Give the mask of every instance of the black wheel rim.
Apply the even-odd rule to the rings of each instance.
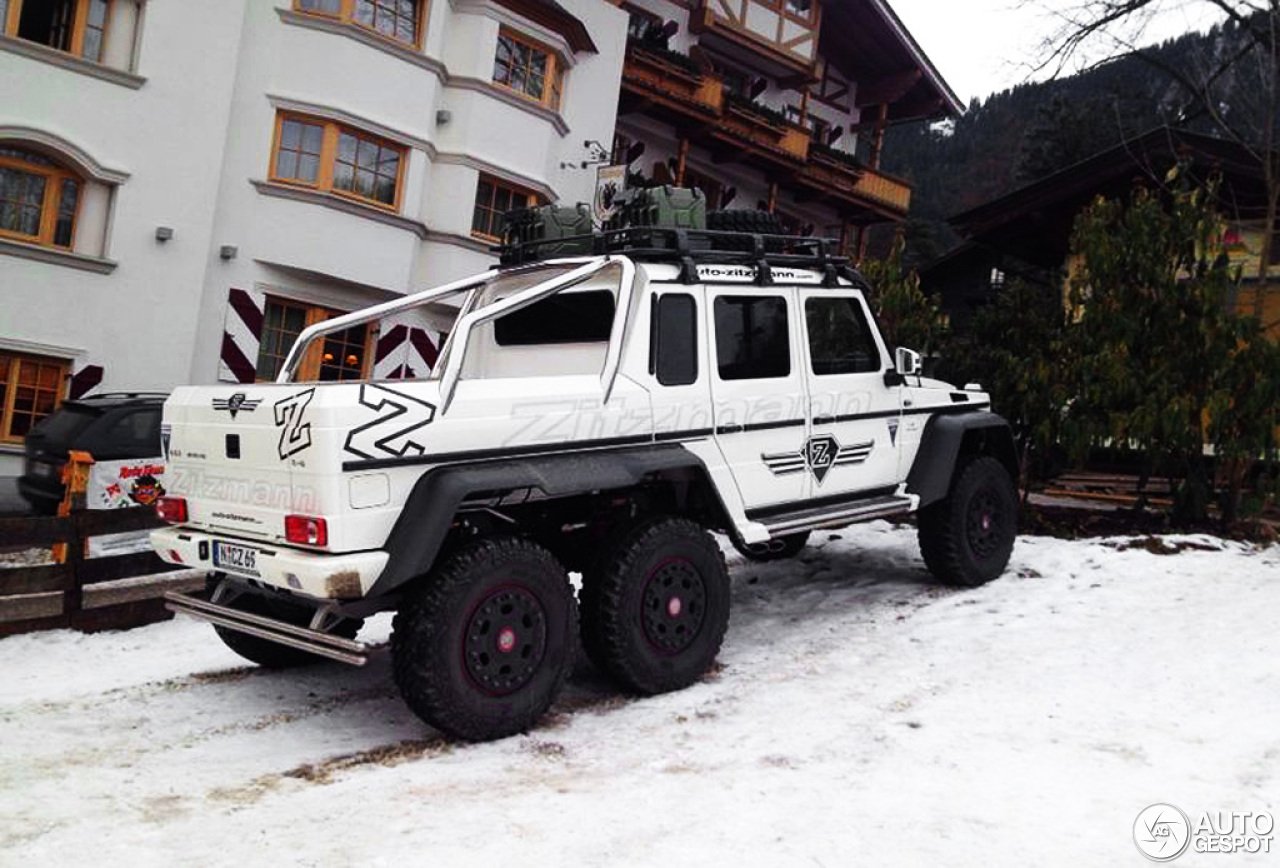
[[[508,586],[494,591],[482,600],[467,623],[464,635],[463,659],[465,671],[474,684],[488,694],[498,696],[510,694],[525,686],[535,675],[545,655],[547,646],[547,629],[544,609],[538,598],[528,590],[519,586]]]
[[[979,560],[986,560],[998,552],[1005,542],[1004,526],[1005,522],[1004,508],[996,490],[989,486],[984,486],[976,491],[970,500],[966,522],[966,530],[969,547],[974,556]]]
[[[701,575],[689,560],[674,558],[664,561],[651,571],[645,583],[642,599],[642,621],[645,637],[653,648],[664,655],[675,655],[687,649],[697,637],[705,618],[706,602],[706,589]]]

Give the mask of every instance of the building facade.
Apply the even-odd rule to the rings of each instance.
[[[884,131],[887,125],[957,115],[962,109],[960,102],[884,0],[624,0],[630,19],[614,154],[645,182],[697,186],[707,194],[708,208],[759,208],[777,213],[784,229],[842,238],[850,248],[860,248],[865,227],[905,219],[910,203],[911,185],[879,170]]]
[[[854,238],[859,227],[905,217],[911,188],[878,170],[879,138],[886,124],[955,113],[960,104],[882,0],[580,0],[0,0],[0,292],[0,477],[19,473],[22,436],[63,399],[97,391],[167,390],[178,384],[273,379],[296,334],[309,323],[488,268],[505,210],[533,202],[591,202],[597,162],[625,161],[645,183],[676,182],[703,188],[712,207],[765,208],[779,213],[791,228]],[[328,380],[419,375],[429,369],[449,320],[445,311],[332,335],[303,361],[302,376]]]
[[[0,475],[14,475],[23,434],[61,399],[90,391],[168,389],[178,383],[270,379],[295,335],[306,323],[487,268],[500,211],[525,202],[589,201],[595,173],[582,167],[590,141],[610,141],[627,23],[625,13],[600,0],[274,0],[204,3],[163,0],[0,0],[0,247],[4,315],[0,319]],[[305,364],[309,377],[406,376],[430,363],[438,343],[439,323],[411,322],[337,336]]]

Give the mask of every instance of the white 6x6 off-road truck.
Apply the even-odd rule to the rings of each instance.
[[[391,649],[396,683],[408,705],[426,722],[458,738],[491,739],[526,730],[550,706],[572,665],[579,623],[586,652],[624,688],[644,695],[679,689],[698,679],[715,660],[729,621],[730,588],[722,553],[710,531],[723,531],[748,558],[773,559],[797,553],[812,530],[916,511],[924,561],[941,582],[975,586],[1003,572],[1016,534],[1015,452],[1009,429],[982,392],[923,379],[915,353],[886,347],[869,309],[860,277],[820,239],[649,229],[597,233],[584,241],[591,254],[538,261],[534,249],[507,249],[506,265],[455,283],[315,325],[302,332],[274,384],[177,388],[166,404],[163,429],[171,488],[159,511],[172,526],[153,532],[153,547],[168,562],[209,570],[207,594],[169,594],[170,608],[211,621],[230,648],[263,666],[285,666],[325,657],[361,665],[371,649],[354,638],[364,617],[395,610]],[[294,375],[316,342],[359,325],[433,306],[454,316],[439,358],[428,375],[411,381],[297,382]],[[567,571],[584,576],[578,600]]]

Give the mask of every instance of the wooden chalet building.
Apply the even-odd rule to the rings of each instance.
[[[924,291],[938,295],[954,329],[964,332],[975,311],[992,300],[1009,280],[1018,279],[1065,298],[1074,264],[1068,248],[1076,217],[1098,196],[1114,199],[1129,197],[1137,184],[1160,190],[1170,169],[1179,164],[1200,184],[1217,174],[1221,179],[1217,204],[1229,223],[1228,254],[1233,265],[1240,266],[1244,280],[1235,308],[1248,314],[1253,311],[1266,211],[1265,187],[1260,163],[1240,145],[1217,137],[1160,127],[1045,178],[949,219],[964,241],[920,272]],[[1263,321],[1274,334],[1280,335],[1280,291],[1273,281],[1265,298]],[[1272,281],[1280,280],[1280,244],[1274,244],[1268,273]]]
[[[959,115],[962,105],[885,0],[627,0],[620,5],[631,15],[612,160],[649,181],[702,188],[711,208],[761,208],[777,213],[787,228],[841,238],[849,247],[860,248],[866,226],[905,219],[911,199],[910,183],[879,170],[884,131],[891,124]]]

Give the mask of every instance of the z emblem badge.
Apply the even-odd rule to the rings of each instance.
[[[212,398],[212,406],[215,411],[228,411],[233,420],[239,412],[253,412],[261,402],[261,399],[248,399],[245,393],[238,392],[225,399]]]
[[[799,451],[760,456],[775,476],[802,472],[807,469],[812,473],[817,483],[821,485],[833,467],[864,463],[874,449],[874,440],[843,447],[833,435],[821,435],[810,438]]]

